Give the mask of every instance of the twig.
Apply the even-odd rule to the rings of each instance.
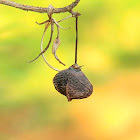
[[[46,23],[50,21],[51,20],[47,20],[41,23],[35,22],[39,25],[41,25]]]
[[[32,11],[42,13],[48,13],[49,9],[49,8],[40,7],[36,7],[22,4],[17,3],[12,1],[6,0],[0,0],[0,4],[2,4],[17,8],[23,10],[28,11]],[[53,9],[53,13],[59,13],[70,12],[73,16],[77,16],[81,15],[81,14],[77,12],[73,12],[72,9],[77,6],[77,4],[81,1],[79,0],[75,0],[74,2],[67,6],[62,8],[55,8]]]
[[[78,39],[78,17],[76,17],[76,40],[75,53],[75,64],[77,64],[77,51]]]
[[[65,28],[61,27],[58,23],[54,18],[52,18],[54,23],[57,24],[55,25],[62,29],[69,29],[71,27]]]
[[[71,15],[67,17],[56,22],[58,23],[67,19],[72,17],[72,15]]]

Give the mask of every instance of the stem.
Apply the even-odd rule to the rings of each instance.
[[[6,5],[9,6],[23,10],[28,11],[32,11],[42,13],[48,13],[49,9],[50,8],[42,7],[38,7],[22,4],[20,4],[12,1],[6,0],[0,0],[0,4]],[[72,9],[77,6],[77,5],[80,1],[81,0],[76,0],[69,5],[65,7],[59,8],[55,8],[53,9],[53,13],[51,14],[55,13],[59,13],[70,12],[73,16],[78,14],[79,17],[80,15],[81,14],[77,12],[73,12]]]
[[[78,39],[78,17],[76,17],[76,40],[75,53],[75,64],[77,64],[77,51]]]

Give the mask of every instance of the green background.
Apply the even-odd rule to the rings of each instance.
[[[34,63],[27,63],[26,61],[31,60],[37,56],[40,52],[40,47],[41,39],[44,29],[44,25],[38,25],[34,22],[42,22],[48,19],[47,14],[25,11],[0,4],[0,140],[57,140],[55,139],[66,140],[136,140],[140,139],[139,131],[140,123],[140,114],[139,110],[140,84],[140,0],[99,0],[81,0],[77,7],[73,9],[83,14],[79,18],[79,31],[78,54],[78,64],[83,65],[82,70],[91,82],[94,88],[93,94],[89,98],[80,100],[73,100],[68,104],[66,97],[57,92],[54,87],[52,80],[57,72],[49,68],[45,63],[42,57],[38,58]],[[59,69],[66,69],[74,63],[75,37],[75,19],[71,18],[59,23],[63,28],[72,27],[67,30],[60,30],[60,34],[61,44],[58,49],[57,54],[61,61],[65,63],[65,67],[60,64],[55,59],[51,52],[52,50],[52,44],[45,54],[46,58],[50,64]],[[18,3],[36,6],[45,7],[51,4],[55,7],[62,7],[70,4],[74,0],[44,0],[40,1],[36,0],[14,0]],[[67,17],[71,13],[64,13],[60,14],[54,14],[53,17],[57,20]],[[50,34],[50,29],[48,29],[44,44],[47,44]],[[57,34],[55,26],[54,40]]]

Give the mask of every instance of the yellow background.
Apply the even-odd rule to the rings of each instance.
[[[89,98],[80,100],[73,100],[68,104],[66,97],[57,92],[53,85],[52,80],[57,72],[54,71],[47,66],[41,57],[33,63],[26,63],[27,60],[31,60],[39,54],[41,38],[44,29],[44,25],[38,25],[34,22],[41,22],[47,20],[47,14],[42,14],[34,12],[25,11],[0,4],[0,140],[87,140],[140,140],[140,0],[82,0],[74,10],[82,14],[79,18],[79,31],[78,54],[78,64],[83,66],[82,70],[94,86],[93,94]],[[72,27],[69,29],[60,31],[61,44],[57,52],[58,57],[68,66],[62,66],[56,61],[51,53],[52,44],[49,49],[45,54],[47,60],[54,66],[60,69],[66,69],[74,63],[75,31],[75,19],[71,18],[60,23],[63,28]],[[56,7],[62,7],[70,4],[74,0],[40,0],[13,0],[16,2],[30,5],[46,7],[50,4]],[[55,14],[54,19],[59,20],[70,15],[68,12],[61,14]],[[50,30],[48,30],[44,44],[49,41]],[[57,36],[55,31],[53,39]]]

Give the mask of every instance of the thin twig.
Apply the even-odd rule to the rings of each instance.
[[[77,64],[77,51],[78,39],[78,17],[76,17],[76,40],[75,53],[75,64]]]
[[[47,20],[45,21],[40,23],[36,22],[38,25],[41,25],[46,23],[50,21],[51,20]]]
[[[49,9],[49,8],[40,7],[36,7],[22,4],[17,3],[12,1],[6,0],[0,0],[0,4],[2,4],[17,8],[23,10],[28,11],[32,11],[42,13],[48,13]],[[81,14],[77,12],[73,12],[72,9],[77,6],[77,4],[81,1],[79,0],[75,0],[74,2],[67,6],[62,8],[55,8],[53,9],[53,13],[60,13],[69,12],[73,15],[77,15],[75,14],[80,15],[81,15]]]
[[[67,19],[72,17],[72,15],[71,15],[67,17],[56,22],[58,23]]]
[[[61,27],[58,23],[54,18],[52,18],[54,23],[57,24],[55,25],[62,29],[69,29],[71,27],[65,28]]]

